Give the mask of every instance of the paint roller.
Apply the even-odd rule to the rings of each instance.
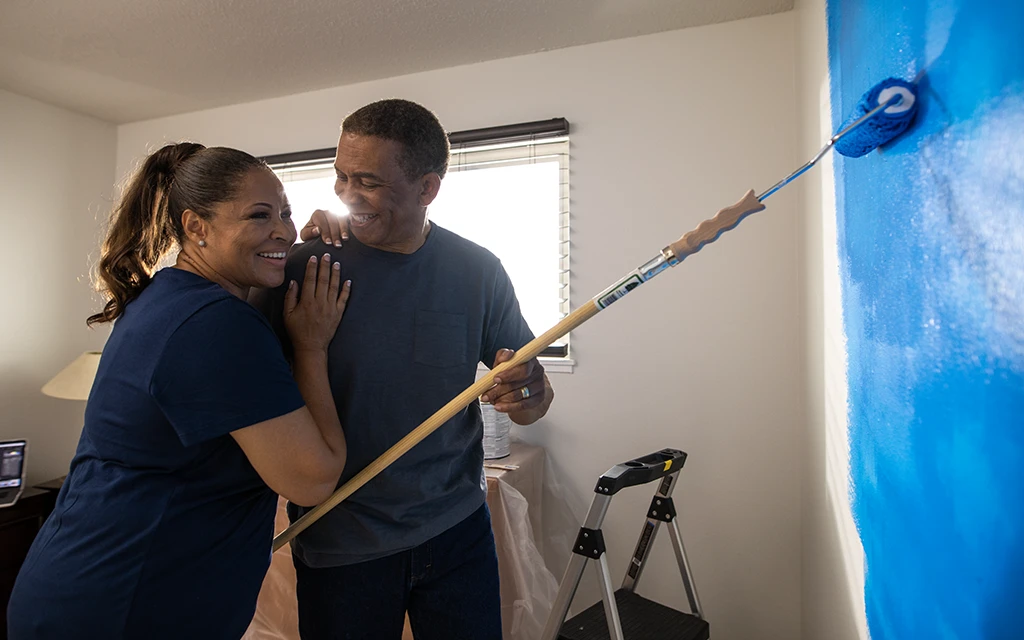
[[[899,79],[889,78],[872,87],[861,99],[850,117],[811,160],[760,195],[751,190],[737,203],[722,210],[665,248],[657,255],[575,310],[550,329],[517,351],[512,359],[497,366],[488,374],[462,392],[343,485],[323,503],[312,509],[275,537],[273,547],[275,551],[290,541],[462,410],[494,385],[494,379],[508,369],[525,363],[537,356],[547,347],[638,287],[699,250],[739,224],[746,216],[764,210],[763,201],[811,168],[832,148],[844,156],[859,157],[890,141],[907,129],[916,113],[917,86]]]

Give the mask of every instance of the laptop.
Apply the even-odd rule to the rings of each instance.
[[[9,507],[15,504],[24,489],[25,475],[25,456],[27,444],[25,440],[14,440],[10,441],[0,441],[0,508]]]

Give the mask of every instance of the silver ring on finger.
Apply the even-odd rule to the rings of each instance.
[[[527,386],[523,386],[520,390],[522,397],[523,400],[527,399],[531,396],[531,392]]]

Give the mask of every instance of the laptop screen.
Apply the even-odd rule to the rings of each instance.
[[[20,487],[23,479],[24,459],[26,443],[22,440],[12,442],[0,442],[0,488]]]

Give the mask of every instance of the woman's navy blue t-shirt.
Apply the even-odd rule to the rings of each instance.
[[[82,437],[55,509],[39,533],[21,570],[10,603],[8,621],[11,639],[126,638],[240,638],[251,620],[261,583],[270,562],[276,499],[228,433],[294,411],[304,404],[271,326],[255,309],[212,282],[177,268],[162,269],[115,324],[103,353],[86,412]]]

